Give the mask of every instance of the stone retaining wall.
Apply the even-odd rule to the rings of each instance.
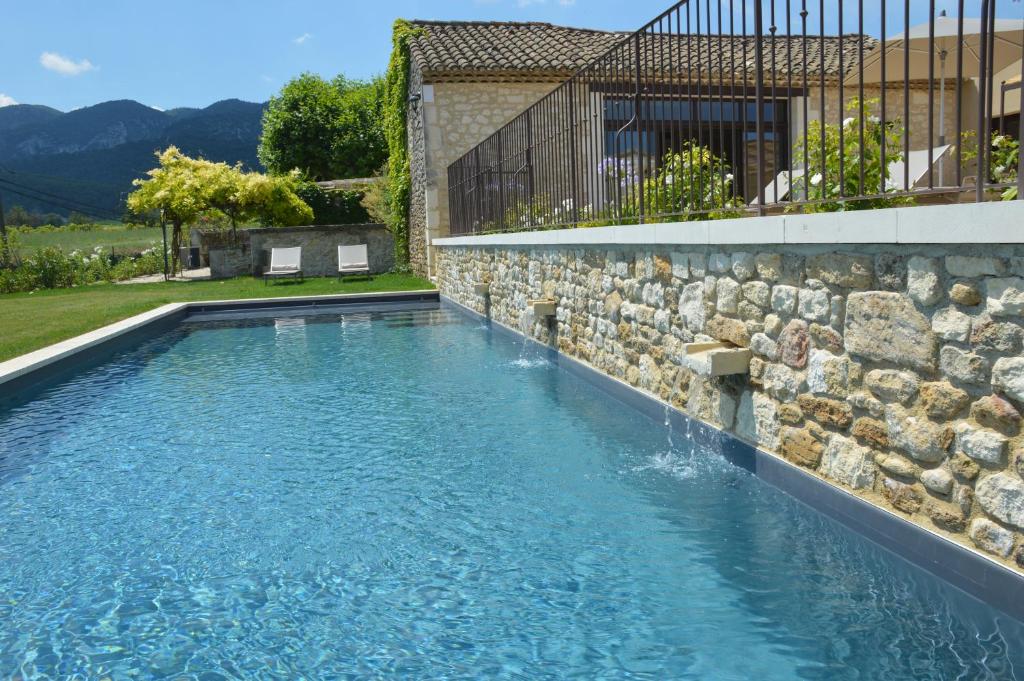
[[[437,282],[442,294],[521,331],[669,403],[925,527],[983,551],[1017,570],[1024,570],[1024,441],[1020,431],[1024,402],[1024,248],[1013,245],[971,246],[813,246],[791,245],[718,247],[600,246],[439,246],[437,250]],[[705,379],[692,373],[681,359],[683,342],[720,339],[753,350],[750,375]],[[558,300],[556,319],[548,323],[531,318],[525,301],[548,296]],[[474,293],[474,283],[490,282],[490,303]]]

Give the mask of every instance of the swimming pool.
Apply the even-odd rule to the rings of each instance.
[[[667,429],[547,361],[546,356],[448,308],[433,310],[189,322],[72,376],[0,411],[0,670],[6,676],[260,678],[401,676],[410,678],[957,679],[1024,679],[1024,633],[1018,624],[775,490],[683,431]]]

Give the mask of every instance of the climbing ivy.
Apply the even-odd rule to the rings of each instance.
[[[394,234],[397,262],[404,264],[409,262],[409,226],[408,221],[411,190],[410,162],[408,152],[407,113],[409,94],[409,80],[410,62],[409,39],[422,33],[422,29],[414,26],[408,21],[399,19],[393,25],[393,47],[385,80],[384,115],[385,134],[389,150],[387,200],[389,212],[389,227]]]

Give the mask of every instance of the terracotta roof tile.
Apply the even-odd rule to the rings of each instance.
[[[605,54],[633,34],[564,27],[546,23],[413,21],[424,32],[410,41],[411,56],[428,80],[480,80],[503,81],[532,80],[562,80]],[[688,65],[717,76],[720,70],[727,74],[735,69],[752,75],[755,67],[753,56],[754,38],[711,36],[648,34],[644,50],[654,54],[655,58],[646,57],[643,65],[655,72],[666,61],[669,48],[673,47],[673,70],[677,73]],[[801,76],[806,62],[809,79],[820,77],[822,67],[827,78],[839,76],[839,55],[843,54],[843,71],[848,72],[856,66],[861,36],[808,37],[805,58],[803,38],[779,36],[775,40],[775,72],[787,75],[786,64],[793,63],[794,77]],[[765,71],[771,70],[770,39],[765,38]],[[863,36],[865,53],[878,43],[872,37]],[[743,47],[747,48],[747,59],[743,59]],[[787,46],[792,59],[787,61]]]

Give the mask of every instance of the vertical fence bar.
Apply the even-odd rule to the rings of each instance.
[[[638,159],[637,168],[637,177],[638,209],[637,214],[638,224],[644,224],[645,210],[644,194],[645,176],[644,163],[642,157],[642,136],[639,124],[641,109],[642,86],[641,81],[642,70],[641,63],[641,33],[637,32],[635,39],[634,57],[636,61],[635,70],[634,99],[634,114],[637,120],[635,127],[636,133],[635,145]]]
[[[879,192],[883,194],[887,192],[888,167],[887,162],[887,143],[888,139],[887,126],[886,96],[887,92],[886,75],[886,4],[885,0],[880,0],[881,11],[880,22],[880,67],[881,71],[880,86],[880,122],[881,134],[880,157],[880,183]],[[860,72],[863,81],[863,65]]]
[[[765,199],[764,164],[765,150],[763,106],[764,67],[763,62],[763,21],[761,0],[754,0],[755,74],[755,115],[756,137],[756,166],[758,204],[757,211],[758,215],[764,215],[765,209]]]
[[[935,144],[934,123],[934,108],[935,56],[935,0],[929,0],[928,39],[928,99],[929,103],[928,110],[928,141],[927,145],[928,171],[928,189],[934,189],[934,160],[933,148]]]
[[[979,95],[978,120],[978,153],[977,160],[976,201],[981,203],[984,199],[985,185],[987,180],[986,151],[990,145],[987,139],[986,97],[992,97],[987,88],[988,78],[986,72],[987,62],[987,35],[989,4],[988,0],[981,0],[981,13],[979,47],[979,77],[978,81]]]
[[[963,144],[962,117],[962,93],[963,71],[963,49],[957,49],[956,92],[956,105],[955,109],[956,125],[956,138],[954,143],[956,150],[956,176],[955,184],[958,189],[963,185],[963,163],[962,148]],[[958,0],[957,21],[957,46],[963,46],[964,16],[964,0]]]
[[[904,176],[904,191],[910,191],[909,174],[909,165],[910,133],[911,126],[909,112],[909,105],[910,93],[909,84],[910,62],[910,0],[904,0],[904,69],[903,88],[904,118],[903,122],[904,130],[903,140]]]

